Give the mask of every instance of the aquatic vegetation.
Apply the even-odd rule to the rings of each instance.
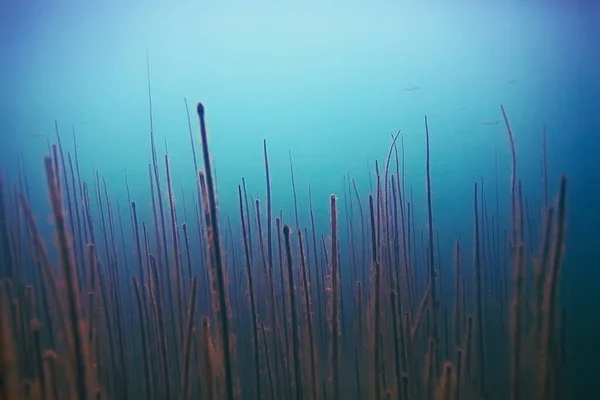
[[[197,110],[204,170],[197,165],[191,121],[189,126],[196,184],[192,218],[184,202],[176,204],[168,156],[164,155],[165,176],[162,182],[151,123],[151,163],[148,167],[152,214],[146,221],[138,214],[137,203],[128,196],[129,225],[123,223],[119,202],[114,203],[105,182],[97,172],[93,184],[81,179],[77,151],[65,161],[60,135],[43,162],[56,234],[57,257],[50,256],[32,209],[26,174],[21,170],[16,181],[9,184],[0,173],[0,398],[5,399],[326,399],[567,399],[566,314],[561,308],[559,287],[565,238],[567,179],[561,176],[556,202],[549,204],[545,133],[543,147],[543,228],[539,239],[532,234],[529,204],[519,179],[514,135],[505,108],[501,108],[511,148],[510,221],[500,222],[498,208],[491,212],[482,182],[473,182],[473,211],[472,262],[465,261],[465,238],[455,238],[449,263],[441,251],[434,214],[429,125],[425,117],[426,183],[426,231],[418,231],[412,189],[407,190],[404,172],[404,140],[401,132],[393,135],[383,175],[375,162],[376,183],[368,197],[362,196],[355,180],[344,176],[344,190],[329,197],[330,231],[317,233],[309,187],[309,220],[300,220],[292,159],[289,153],[295,219],[273,215],[267,142],[263,141],[266,190],[266,217],[261,214],[260,200],[248,196],[244,178],[237,188],[239,211],[225,216],[217,203],[214,169],[209,148],[205,107],[198,103]],[[126,255],[129,244],[135,249],[133,265]],[[239,221],[239,233],[232,228],[231,219]],[[164,220],[164,202],[168,201],[168,221]],[[168,200],[160,193],[166,182]]]

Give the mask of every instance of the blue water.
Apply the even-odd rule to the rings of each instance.
[[[82,177],[92,182],[95,171],[104,177],[112,195],[126,207],[125,172],[130,183],[131,197],[139,202],[142,218],[151,219],[147,168],[150,161],[149,114],[146,51],[150,62],[154,129],[160,162],[167,146],[178,206],[185,196],[190,213],[195,182],[184,98],[188,99],[197,154],[201,162],[195,104],[201,100],[206,107],[209,138],[217,175],[220,214],[237,218],[237,186],[245,176],[250,196],[264,198],[263,138],[267,140],[272,175],[274,214],[281,210],[290,222],[293,212],[288,150],[292,153],[301,220],[307,221],[308,185],[312,188],[318,231],[328,231],[330,193],[344,199],[344,175],[354,178],[363,196],[368,193],[376,159],[383,170],[393,134],[402,129],[405,151],[405,185],[413,188],[417,220],[425,221],[425,154],[424,115],[429,118],[435,222],[445,254],[459,233],[469,243],[472,232],[472,184],[483,178],[491,209],[495,213],[495,176],[499,176],[500,216],[505,221],[509,214],[510,147],[499,105],[505,106],[515,135],[518,157],[518,173],[533,212],[534,231],[540,231],[542,130],[547,125],[549,192],[553,200],[561,172],[569,177],[567,246],[564,273],[567,290],[563,294],[569,311],[573,378],[579,390],[590,387],[600,328],[600,285],[600,211],[600,176],[598,128],[600,124],[600,16],[598,6],[590,1],[403,1],[345,2],[227,1],[219,5],[205,1],[103,3],[22,1],[7,1],[0,12],[0,168],[9,181],[16,177],[18,162],[23,163],[45,234],[50,235],[42,159],[48,153],[47,139],[55,143],[54,119],[58,124],[65,151],[73,151],[71,130],[75,129]]]

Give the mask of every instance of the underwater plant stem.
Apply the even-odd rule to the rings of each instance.
[[[218,293],[222,334],[223,348],[223,365],[225,372],[225,390],[227,400],[233,400],[235,395],[233,372],[233,354],[230,341],[231,332],[229,322],[229,307],[228,296],[226,290],[226,277],[225,268],[222,261],[221,245],[220,241],[216,202],[215,189],[213,181],[211,161],[209,150],[205,121],[205,110],[203,104],[198,102],[197,111],[200,122],[200,127],[204,161],[206,174],[206,180],[211,223],[211,233],[209,237],[211,244],[214,249],[215,264],[217,277]]]
[[[174,265],[175,271],[175,282],[176,286],[175,295],[175,299],[170,301],[176,301],[177,309],[177,322],[179,338],[179,343],[183,343],[184,339],[183,324],[184,319],[183,314],[182,295],[183,291],[182,268],[181,270],[180,260],[177,224],[175,215],[174,198],[170,174],[169,159],[167,154],[165,154],[164,159],[166,171],[168,197],[169,201],[171,222],[171,227]]]
[[[337,217],[336,196],[332,194],[330,198],[331,216],[331,282],[332,287],[331,294],[332,298],[331,302],[332,306],[332,347],[331,360],[332,370],[333,392],[332,398],[335,400],[340,400],[340,373],[339,368],[340,348],[339,344],[340,328],[338,301],[340,294],[340,284],[338,264],[338,228]]]
[[[474,210],[475,232],[474,257],[475,280],[476,314],[477,340],[478,378],[478,386],[481,394],[485,394],[485,373],[486,369],[485,360],[485,344],[483,311],[484,313],[483,283],[481,267],[480,242],[480,237],[479,216],[477,182],[474,185]]]
[[[268,276],[267,276],[270,295],[271,309],[271,320],[273,328],[274,356],[274,360],[276,383],[278,395],[281,396],[278,374],[279,369],[277,367],[281,361],[279,345],[279,341],[277,339],[277,331],[279,326],[278,321],[275,302],[275,284],[273,270],[273,258],[272,235],[272,193],[268,155],[266,138],[263,142],[265,173],[267,196],[267,244],[268,266]]]
[[[515,249],[519,240],[518,231],[520,224],[519,217],[519,211],[517,208],[516,198],[517,166],[517,158],[514,137],[506,112],[502,104],[501,109],[507,130],[511,148],[512,161],[511,182],[511,210],[512,230],[511,239],[512,245]]]
[[[560,178],[560,187],[556,205],[558,214],[557,224],[555,228],[554,239],[550,269],[546,279],[544,290],[544,309],[546,317],[543,327],[542,336],[540,364],[542,368],[540,374],[541,378],[540,387],[540,398],[544,399],[552,395],[550,388],[552,384],[550,373],[555,369],[555,365],[558,360],[558,347],[556,342],[557,332],[558,309],[557,305],[558,301],[558,293],[559,279],[564,248],[564,242],[566,222],[566,195],[567,181],[564,175]]]
[[[191,294],[189,308],[187,325],[185,342],[185,346],[183,354],[184,358],[182,372],[182,386],[181,399],[188,399],[189,383],[189,373],[191,349],[192,342],[193,326],[195,311],[197,291],[197,278],[193,275],[191,282]]]
[[[513,299],[511,307],[512,315],[511,332],[512,352],[510,358],[510,367],[512,382],[510,393],[510,400],[518,400],[523,398],[522,354],[523,350],[523,342],[522,333],[523,327],[524,295],[525,291],[524,284],[525,277],[524,246],[520,242],[517,247],[514,270],[514,279],[515,285]]]
[[[311,394],[313,399],[317,399],[317,389],[318,385],[317,380],[317,376],[315,356],[315,350],[313,328],[313,322],[312,313],[310,305],[311,304],[310,295],[310,287],[304,253],[304,248],[302,238],[302,230],[298,228],[298,244],[301,263],[303,284],[304,298],[307,321],[307,331],[309,343],[309,358],[310,364],[311,386]]]
[[[259,339],[258,336],[258,316],[256,310],[253,279],[252,266],[250,258],[246,227],[242,197],[241,187],[238,185],[238,191],[240,211],[240,215],[242,227],[245,260],[249,292],[252,318],[254,356],[255,382],[258,400],[262,398],[262,393],[260,373]]]
[[[290,239],[290,227],[286,224],[283,229],[285,244],[286,255],[288,271],[288,283],[290,294],[290,304],[292,320],[292,343],[294,358],[294,367],[296,396],[296,400],[303,400],[303,391],[301,377],[300,354],[298,332],[298,325],[297,310],[295,301],[294,278]]]
[[[144,381],[145,381],[146,396],[149,398],[151,397],[151,377],[148,358],[148,343],[146,327],[147,326],[146,319],[146,314],[144,310],[144,306],[142,302],[140,285],[136,277],[132,277],[135,293],[136,302],[138,310],[140,321],[141,332],[142,338],[142,345],[143,361],[145,377]]]
[[[80,323],[79,310],[80,306],[77,274],[74,266],[69,244],[62,205],[61,194],[57,182],[57,177],[52,165],[52,159],[46,156],[45,161],[47,182],[50,190],[51,203],[58,235],[59,248],[63,268],[63,272],[66,284],[70,335],[72,336],[73,344],[76,382],[77,394],[81,400],[87,400],[89,395],[89,387],[87,349],[82,335]]]

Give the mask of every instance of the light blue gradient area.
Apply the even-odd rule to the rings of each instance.
[[[129,176],[133,198],[141,202],[145,219],[148,215],[149,118],[145,50],[149,50],[156,138],[160,157],[168,144],[178,202],[182,186],[191,203],[194,181],[184,98],[189,98],[194,134],[197,141],[196,101],[204,101],[218,178],[221,211],[236,220],[237,184],[244,175],[252,195],[265,199],[262,140],[267,139],[271,161],[275,211],[283,210],[289,222],[292,214],[288,151],[293,153],[300,204],[308,204],[307,183],[312,185],[318,224],[324,232],[328,223],[327,199],[331,192],[343,197],[342,175],[350,173],[364,194],[369,190],[368,170],[377,158],[383,170],[392,134],[401,128],[404,132],[407,186],[413,185],[418,220],[423,217],[424,181],[424,114],[429,117],[432,145],[432,171],[436,225],[447,246],[458,233],[471,238],[472,183],[484,176],[490,200],[494,196],[495,146],[498,150],[502,212],[507,216],[510,167],[510,149],[499,105],[505,105],[516,136],[520,175],[533,210],[538,210],[541,191],[541,137],[543,123],[547,125],[550,193],[555,193],[560,172],[569,175],[569,232],[567,273],[576,352],[588,345],[599,332],[599,317],[586,314],[600,306],[598,296],[592,297],[600,280],[600,211],[598,145],[600,70],[598,44],[600,40],[598,7],[589,2],[505,1],[456,1],[309,1],[142,2],[106,2],[100,7],[77,2],[26,2],[7,6],[2,16],[2,86],[0,130],[2,168],[14,174],[17,157],[22,155],[33,186],[41,186],[42,157],[47,151],[44,134],[54,141],[53,120],[58,120],[66,150],[72,151],[71,126],[76,129],[83,177],[90,181],[97,169],[124,206],[124,169]],[[579,376],[589,373],[589,366],[578,366]],[[47,205],[40,189],[39,207]],[[499,120],[496,126],[481,123]]]

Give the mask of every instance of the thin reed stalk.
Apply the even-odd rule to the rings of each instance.
[[[207,134],[205,122],[205,110],[203,104],[198,102],[197,111],[200,122],[200,130],[202,143],[203,155],[205,165],[207,190],[211,222],[211,227],[209,238],[211,245],[214,249],[215,262],[218,290],[218,296],[220,311],[220,318],[222,333],[223,359],[223,364],[225,372],[225,388],[227,400],[234,400],[235,396],[233,369],[233,353],[230,340],[231,338],[231,332],[229,320],[229,305],[228,296],[226,290],[226,274],[222,259],[217,212],[215,190],[213,179],[211,161],[208,145]]]

